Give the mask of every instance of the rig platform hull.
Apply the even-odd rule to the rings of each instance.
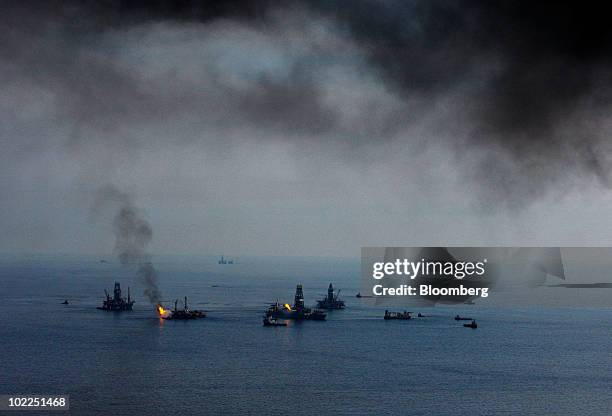
[[[110,296],[106,290],[105,291],[106,297],[101,307],[97,307],[97,309],[107,311],[119,312],[126,311],[131,311],[135,302],[135,301],[131,299],[129,286],[128,289],[128,294],[127,299],[122,297],[122,293],[121,288],[119,282],[115,282],[114,287],[113,297]]]

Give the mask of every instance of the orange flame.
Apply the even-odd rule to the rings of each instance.
[[[171,312],[170,311],[165,309],[161,304],[158,304],[157,307],[159,315],[161,318],[165,318],[169,316]]]
[[[284,307],[288,310],[290,311],[292,310],[290,305],[286,303],[285,305],[284,303]]]

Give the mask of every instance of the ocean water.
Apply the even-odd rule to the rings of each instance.
[[[456,306],[419,309],[430,317],[409,321],[383,321],[384,307],[354,297],[359,285],[359,260],[307,258],[238,258],[235,265],[218,266],[214,257],[159,257],[155,259],[165,300],[188,296],[192,307],[207,310],[208,318],[197,321],[160,321],[144,297],[132,270],[120,267],[116,262],[100,263],[100,258],[81,256],[0,256],[0,309],[3,318],[0,327],[0,394],[70,394],[71,415],[256,414],[325,415],[333,414],[422,415],[481,415],[504,414],[610,415],[612,407],[612,312],[609,308],[511,307]],[[330,313],[326,322],[291,323],[288,327],[264,328],[260,319],[269,301],[292,302],[295,285],[302,282],[307,305],[324,294],[330,281],[341,290],[348,309]],[[134,312],[112,313],[97,310],[105,288],[111,290],[114,280],[120,281],[125,292],[129,284],[137,301]],[[477,318],[479,329],[469,330],[451,318],[457,313]],[[71,305],[59,304],[67,298]]]

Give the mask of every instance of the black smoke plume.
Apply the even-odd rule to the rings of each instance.
[[[261,137],[281,136],[285,140],[324,153],[338,145],[354,162],[368,157],[369,145],[441,145],[455,157],[462,182],[481,196],[487,204],[522,207],[553,190],[564,194],[569,186],[599,186],[610,189],[612,151],[609,139],[612,81],[612,29],[604,3],[539,1],[426,0],[244,1],[110,1],[8,2],[0,18],[0,56],[6,63],[0,75],[22,89],[47,92],[59,108],[51,115],[74,123],[74,133],[68,144],[76,155],[91,141],[103,140],[106,147],[128,148],[140,144],[138,137],[126,138],[116,132],[178,116],[197,132],[213,126],[226,133],[235,127],[264,130]],[[358,91],[363,103],[329,101],[341,87],[330,74],[350,68],[393,98],[388,108],[368,99],[371,90]],[[163,45],[183,38],[190,51],[157,78],[144,70],[173,61],[165,56],[141,64],[140,57],[158,56],[146,47]],[[251,62],[232,64],[233,77],[225,78],[227,69],[214,66],[221,58],[232,62],[249,50],[263,51],[270,46],[273,50],[272,67],[250,73]],[[189,59],[198,57],[210,44],[221,41],[215,53],[187,71],[183,82],[177,82]],[[187,141],[222,136],[214,131],[208,135],[190,135]],[[126,55],[137,60],[121,61],[126,43],[135,49]],[[321,41],[315,41],[321,27],[330,33]],[[203,147],[214,148],[218,143],[204,143]],[[175,128],[171,140],[179,141]],[[357,113],[347,120],[346,113]]]
[[[116,237],[114,251],[123,266],[137,265],[138,280],[144,285],[144,293],[152,304],[158,304],[161,299],[161,293],[158,286],[158,275],[146,251],[148,245],[152,239],[153,235],[152,227],[144,217],[142,211],[133,203],[133,196],[109,185],[100,189],[96,196],[93,207],[93,213],[97,214],[103,209],[111,207],[114,211],[112,223],[114,236]]]

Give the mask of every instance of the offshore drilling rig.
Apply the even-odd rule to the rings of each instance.
[[[328,288],[328,292],[327,297],[317,301],[318,308],[331,310],[336,309],[344,309],[345,305],[344,301],[339,299],[340,289],[334,295],[334,291],[332,283],[330,283]]]
[[[131,311],[135,301],[131,299],[130,293],[130,289],[128,286],[128,292],[127,299],[122,297],[122,293],[119,282],[115,282],[114,286],[114,290],[113,297],[111,297],[106,289],[105,290],[106,299],[103,302],[102,306],[97,308],[98,309],[108,311]]]
[[[326,319],[326,313],[320,310],[305,307],[302,285],[298,284],[296,288],[293,309],[288,303],[282,306],[277,302],[271,305],[267,311],[265,316],[275,319],[310,320],[322,321]]]

